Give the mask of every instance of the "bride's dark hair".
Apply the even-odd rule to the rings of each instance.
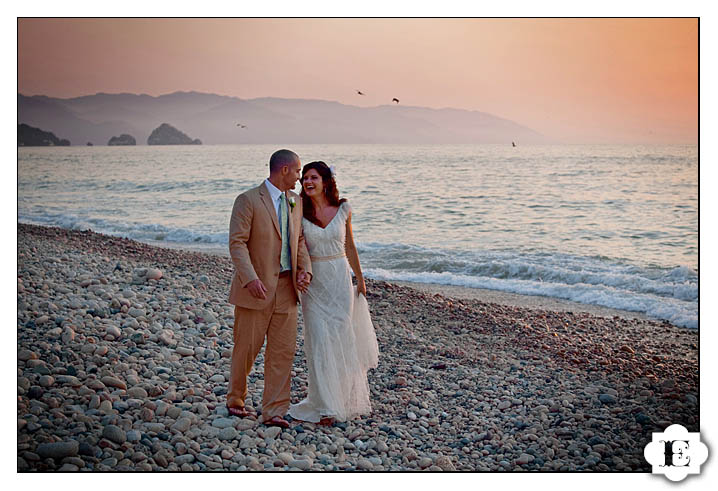
[[[339,194],[334,177],[332,175],[330,168],[323,161],[315,161],[305,165],[302,170],[302,177],[299,182],[303,184],[304,176],[309,170],[314,169],[322,177],[324,193],[330,206],[338,206],[348,200],[339,198]],[[321,222],[316,218],[313,204],[311,198],[307,195],[302,187],[300,194],[302,199],[303,209],[303,214],[306,219],[319,226],[322,226]]]

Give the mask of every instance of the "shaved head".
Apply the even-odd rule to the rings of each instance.
[[[270,169],[270,174],[275,174],[280,171],[284,167],[300,161],[298,155],[290,150],[285,149],[281,149],[273,153],[270,159],[269,165]]]

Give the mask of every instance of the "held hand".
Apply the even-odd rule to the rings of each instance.
[[[357,279],[357,293],[359,294],[363,294],[366,298],[366,286],[363,277]]]
[[[301,293],[306,293],[306,292],[311,281],[311,276],[302,271],[297,274],[297,286]]]
[[[298,292],[304,293],[306,292],[305,277],[305,273],[303,272],[298,272],[297,275],[297,281],[296,281]]]
[[[266,288],[260,279],[256,279],[249,283],[246,288],[247,288],[252,296],[258,299],[266,300]]]

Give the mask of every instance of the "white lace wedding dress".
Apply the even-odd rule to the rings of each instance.
[[[378,346],[365,295],[357,295],[356,288],[352,285],[350,269],[345,253],[346,222],[351,209],[348,203],[343,202],[336,215],[324,229],[303,218],[304,237],[312,262],[313,277],[307,292],[302,295],[301,302],[304,325],[304,346],[308,369],[308,396],[297,404],[290,405],[289,414],[295,419],[317,423],[323,417],[332,417],[339,421],[345,421],[372,412],[366,371],[378,365]]]

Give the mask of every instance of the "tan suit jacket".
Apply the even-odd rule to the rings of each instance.
[[[280,271],[281,235],[278,218],[267,187],[264,183],[239,195],[235,200],[230,221],[229,242],[230,255],[235,267],[235,273],[232,280],[229,298],[230,304],[249,309],[263,309],[269,305],[276,291]],[[300,270],[311,274],[311,264],[305,243],[301,223],[303,214],[301,198],[295,193],[289,190],[286,195],[295,201],[295,207],[289,206],[289,229],[292,275],[292,280],[297,300],[297,274]],[[259,278],[266,288],[266,300],[258,299],[252,296],[245,285]]]

